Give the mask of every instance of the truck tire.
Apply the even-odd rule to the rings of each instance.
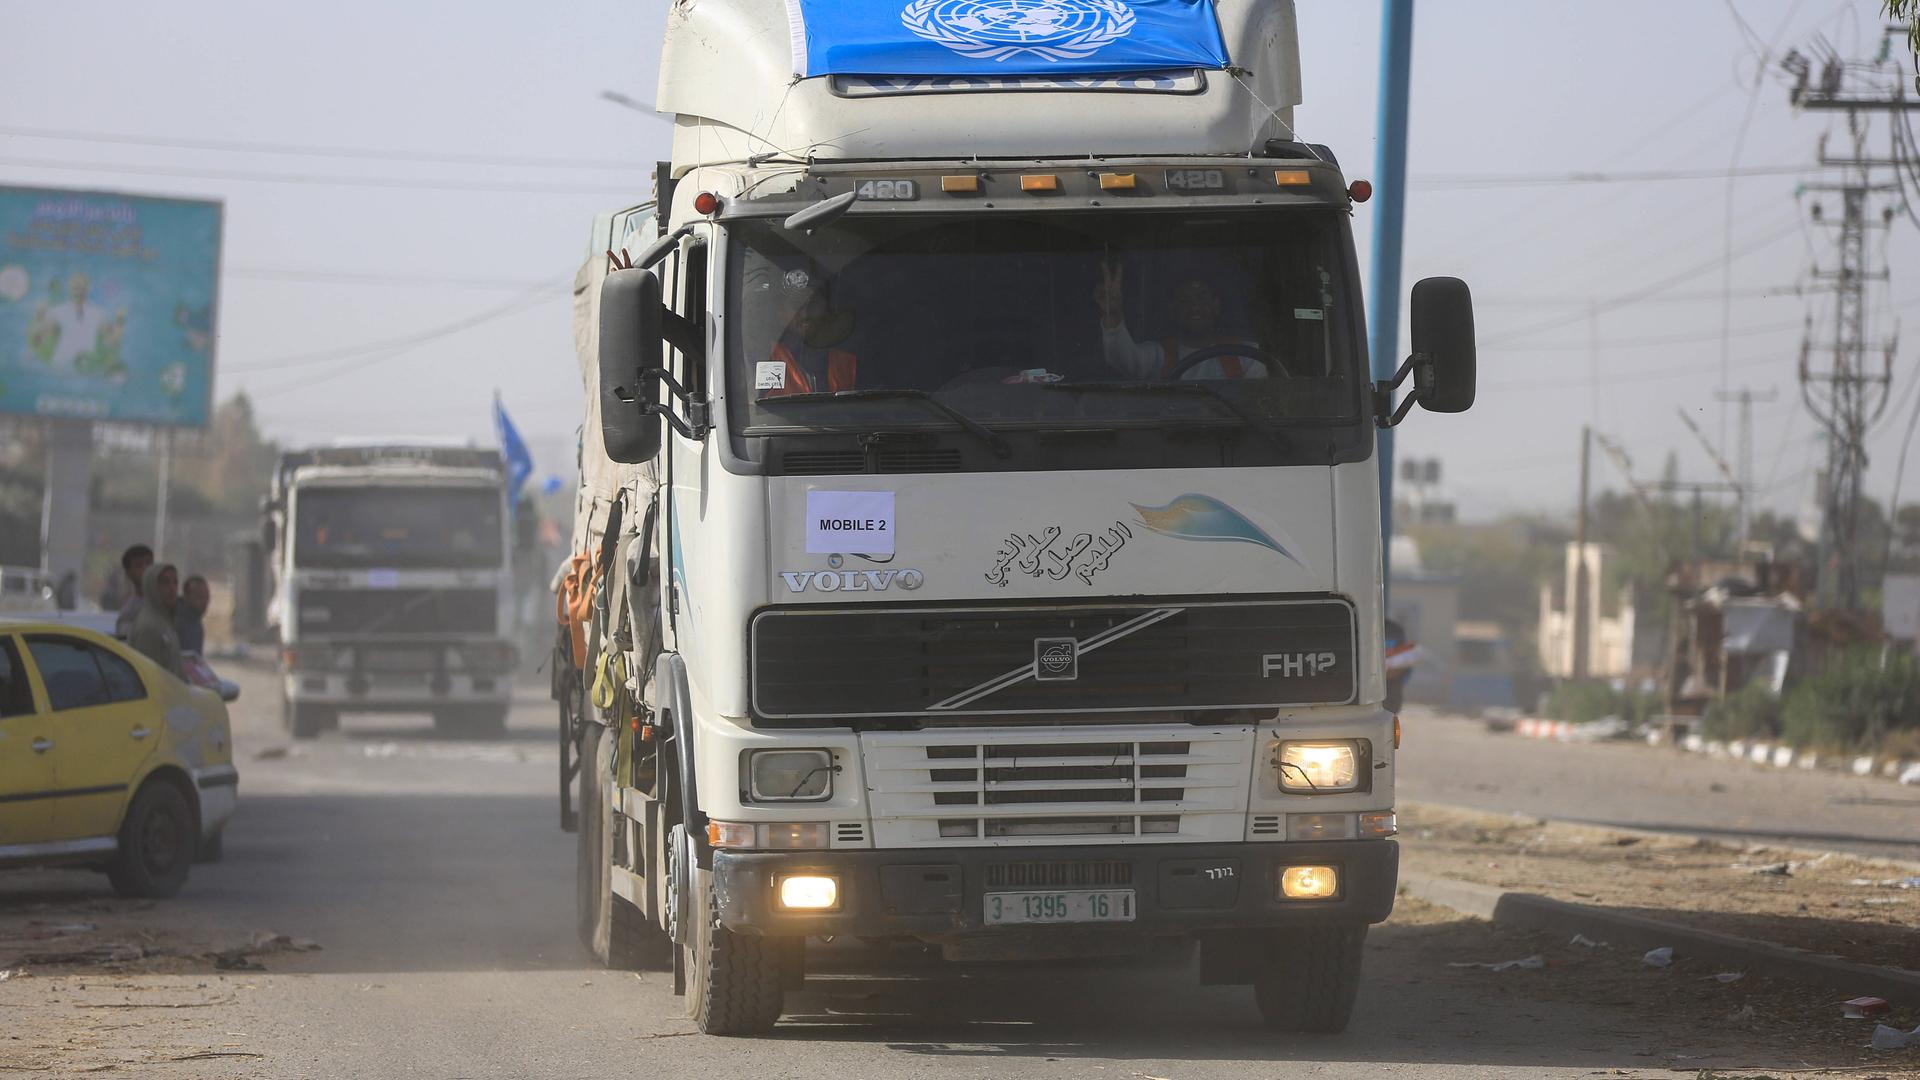
[[[325,710],[313,705],[303,705],[283,696],[282,712],[283,726],[294,739],[314,739],[328,726]]]
[[[601,749],[606,729],[597,724],[584,724],[578,749],[581,766],[579,777],[579,825],[576,835],[576,906],[577,930],[582,944],[595,959],[604,961],[608,953],[611,915],[607,908],[611,895],[606,844],[609,821],[605,787],[607,776],[602,768]]]
[[[783,1009],[784,964],[785,953],[773,939],[737,934],[720,925],[717,901],[712,892],[710,872],[693,869],[691,906],[695,915],[688,930],[685,963],[688,974],[689,1015],[704,1034],[725,1036],[762,1034],[773,1028]]]
[[[1267,1027],[1278,1031],[1333,1034],[1346,1030],[1358,993],[1366,926],[1328,925],[1273,931],[1254,984],[1255,1002]]]
[[[636,905],[617,895],[609,895],[609,915],[607,967],[618,970],[669,970],[672,964],[672,943],[663,929],[652,923]]]
[[[116,893],[124,897],[156,899],[170,897],[178,892],[187,879],[196,851],[198,836],[193,811],[182,791],[170,782],[155,779],[145,784],[132,800],[119,832],[117,853],[107,869],[109,880]]]

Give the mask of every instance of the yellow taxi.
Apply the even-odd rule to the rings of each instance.
[[[165,897],[180,890],[195,859],[218,858],[222,831],[237,805],[238,784],[227,708],[218,693],[182,681],[120,641],[91,630],[56,622],[0,623],[0,867],[78,865],[105,870],[115,890],[124,896]]]

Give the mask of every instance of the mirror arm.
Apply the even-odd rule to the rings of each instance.
[[[701,339],[695,322],[678,313],[663,307],[662,314],[663,337],[666,342],[685,356],[698,360],[704,361],[704,343]]]
[[[1382,428],[1390,428],[1398,425],[1412,408],[1423,396],[1423,390],[1431,381],[1431,359],[1421,354],[1413,354],[1405,360],[1391,380],[1375,382],[1373,386],[1373,401],[1376,425]],[[1415,387],[1395,406],[1392,395],[1406,380],[1410,374],[1414,375]]]
[[[672,427],[684,437],[696,441],[703,439],[711,429],[708,403],[703,395],[693,393],[664,368],[650,368],[639,371],[641,379],[654,378],[663,383],[672,395],[683,404],[687,412],[687,421],[682,421],[669,405],[648,405],[644,411],[649,414],[663,416]]]

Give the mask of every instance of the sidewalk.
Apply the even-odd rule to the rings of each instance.
[[[1920,867],[1885,859],[1726,843],[1715,840],[1568,824],[1412,802],[1400,807],[1403,867],[1408,876],[1462,881],[1802,950],[1864,964],[1920,971]]]

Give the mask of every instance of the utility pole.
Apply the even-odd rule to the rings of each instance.
[[[1757,494],[1753,469],[1752,406],[1755,402],[1770,403],[1777,400],[1777,392],[1770,388],[1764,396],[1758,395],[1750,388],[1744,386],[1736,393],[1716,392],[1716,400],[1725,403],[1737,403],[1739,407],[1739,472],[1737,481],[1744,493],[1740,505],[1738,535],[1743,546],[1750,538],[1751,520],[1751,500]]]
[[[166,534],[168,519],[173,453],[173,432],[171,427],[159,430],[160,451],[158,463],[158,478],[153,545],[156,551],[164,554],[166,550]]]
[[[1571,678],[1576,681],[1585,680],[1589,676],[1588,575],[1588,519],[1590,455],[1593,436],[1591,426],[1583,426],[1578,503],[1576,519],[1575,570],[1569,581],[1574,593],[1569,609],[1573,618]]]
[[[1377,194],[1372,249],[1369,346],[1374,379],[1391,380],[1399,367],[1399,313],[1401,308],[1402,234],[1404,217],[1414,0],[1382,0],[1382,26],[1377,131],[1377,154],[1374,181]],[[1390,427],[1376,431],[1379,474],[1383,564],[1389,562],[1393,529],[1392,484],[1394,477],[1394,432]],[[1391,583],[1391,565],[1383,565],[1383,580]]]
[[[1871,371],[1867,335],[1866,284],[1888,279],[1887,269],[1869,265],[1866,241],[1867,229],[1891,225],[1893,207],[1885,206],[1876,223],[1869,220],[1868,203],[1873,195],[1901,196],[1904,118],[1892,129],[1893,156],[1877,159],[1867,154],[1868,116],[1874,113],[1898,114],[1920,109],[1920,103],[1906,99],[1904,74],[1897,67],[1850,64],[1831,54],[1823,58],[1816,84],[1810,61],[1795,50],[1781,64],[1796,81],[1789,97],[1795,106],[1810,111],[1844,112],[1851,146],[1846,156],[1829,156],[1821,145],[1819,165],[1838,171],[1838,181],[1803,185],[1802,191],[1838,195],[1840,203],[1835,267],[1812,272],[1835,296],[1831,345],[1803,340],[1798,371],[1802,400],[1828,436],[1818,596],[1823,604],[1851,610],[1858,607],[1862,561],[1858,531],[1867,431],[1887,406],[1894,344],[1875,344],[1882,361]],[[1888,76],[1885,85],[1849,91],[1848,76],[1863,70]],[[1828,224],[1823,203],[1815,202],[1811,216],[1817,224]],[[1815,353],[1827,354],[1823,370],[1812,362]],[[1895,170],[1890,179],[1881,180],[1879,170],[1890,167]]]

